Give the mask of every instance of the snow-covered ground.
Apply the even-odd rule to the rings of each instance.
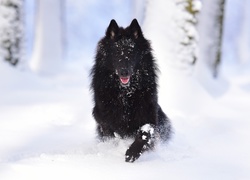
[[[176,133],[168,145],[160,145],[155,151],[145,154],[135,164],[125,163],[124,156],[126,149],[131,141],[114,140],[106,143],[98,143],[95,138],[95,124],[91,114],[92,103],[88,83],[88,73],[73,67],[65,69],[62,73],[54,77],[40,77],[30,72],[21,72],[1,62],[0,67],[1,76],[0,111],[1,120],[0,125],[0,179],[45,179],[58,178],[67,179],[71,178],[78,179],[135,179],[139,178],[148,179],[184,179],[250,179],[250,144],[248,140],[250,133],[249,109],[250,105],[250,75],[248,70],[233,72],[229,69],[224,70],[230,87],[221,97],[213,98],[191,77],[171,72],[175,79],[175,83],[168,82],[168,90],[173,93],[168,97],[168,92],[160,94],[160,102],[164,109],[171,119]]]
[[[250,144],[248,138],[250,134],[249,108],[250,104],[250,78],[249,69],[241,72],[234,67],[234,71],[230,70],[230,65],[225,68],[225,77],[229,85],[227,90],[222,96],[214,98],[207,93],[194,78],[172,72],[171,73],[175,78],[175,84],[165,79],[167,87],[166,93],[160,93],[160,102],[166,113],[170,116],[176,133],[168,145],[161,145],[153,152],[147,153],[133,164],[125,163],[124,156],[126,149],[131,142],[117,139],[106,143],[98,143],[95,138],[95,124],[91,114],[92,103],[88,83],[88,73],[75,66],[68,67],[55,77],[39,77],[30,72],[18,71],[1,62],[0,67],[1,74],[0,79],[1,84],[0,103],[0,179],[8,180],[13,179],[49,179],[53,178],[62,179],[156,179],[250,179]]]
[[[152,40],[153,45],[161,72],[159,79],[159,102],[166,114],[170,117],[175,133],[168,145],[158,145],[155,151],[146,153],[135,163],[126,163],[124,154],[131,140],[124,140],[116,139],[103,143],[96,141],[95,122],[91,115],[92,103],[92,95],[89,89],[89,73],[93,59],[92,51],[86,54],[79,60],[67,61],[59,73],[52,76],[39,76],[27,68],[16,69],[1,61],[0,62],[0,180],[55,179],[132,179],[156,179],[163,180],[188,179],[193,180],[208,179],[245,180],[250,179],[250,144],[249,140],[250,134],[250,66],[240,65],[236,62],[226,60],[231,58],[225,55],[219,79],[215,81],[209,78],[200,80],[196,75],[192,75],[172,67],[163,61],[165,57],[170,58],[169,54],[163,54],[164,50],[158,49],[162,44],[166,43],[166,37],[154,36],[164,29],[158,24],[154,30],[149,27],[150,19],[144,23],[145,36]],[[232,49],[227,49],[229,54]],[[206,72],[202,75],[203,79]]]

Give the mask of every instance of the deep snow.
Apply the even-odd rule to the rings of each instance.
[[[225,179],[229,180],[250,179],[250,144],[248,138],[250,134],[249,108],[250,104],[250,65],[240,65],[236,62],[228,61],[232,56],[225,56],[219,79],[215,81],[210,78],[203,69],[192,75],[173,66],[164,59],[171,60],[171,54],[166,54],[163,48],[169,49],[172,39],[164,46],[168,36],[172,35],[170,31],[166,32],[165,38],[156,35],[164,31],[164,27],[159,26],[162,20],[152,21],[155,15],[151,14],[150,18],[146,19],[144,24],[145,36],[152,41],[155,54],[161,72],[159,76],[159,102],[162,108],[170,118],[175,132],[173,137],[167,145],[158,145],[155,151],[146,153],[135,163],[125,163],[125,152],[132,140],[122,140],[118,138],[104,143],[98,142],[95,137],[95,122],[91,115],[92,103],[92,95],[89,89],[89,77],[90,65],[93,60],[93,49],[78,60],[67,61],[61,71],[53,76],[42,76],[35,74],[28,69],[16,69],[1,61],[0,62],[0,179],[4,180],[23,179],[110,179],[190,179],[194,180],[207,179]],[[165,11],[165,15],[171,15],[170,6],[169,11]],[[146,13],[151,13],[154,9],[150,9]],[[228,54],[232,53],[227,48]],[[199,75],[203,76],[199,80]]]
[[[126,141],[117,139],[104,143],[98,142],[95,138],[95,124],[91,114],[92,102],[87,79],[89,74],[80,70],[76,71],[77,67],[65,68],[61,74],[53,77],[39,77],[30,72],[21,72],[1,62],[0,67],[1,72],[0,131],[0,155],[1,159],[0,172],[0,179],[48,179],[55,178],[67,179],[71,178],[76,179],[136,179],[140,178],[147,179],[234,179],[246,179],[250,178],[249,170],[250,166],[250,145],[248,140],[250,123],[249,118],[250,94],[250,82],[248,70],[239,72],[234,66],[234,72],[229,70],[230,66],[224,69],[226,78],[230,85],[227,91],[223,96],[215,98],[206,92],[194,78],[172,71],[168,74],[175,77],[175,83],[168,82],[168,90],[159,96],[162,107],[171,119],[176,133],[167,145],[159,145],[154,152],[146,153],[136,162],[132,164],[124,162],[124,154],[131,140]],[[171,97],[167,96],[172,92]]]

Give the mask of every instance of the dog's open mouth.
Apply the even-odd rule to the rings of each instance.
[[[120,81],[122,84],[123,85],[128,85],[130,80],[130,76],[126,76],[128,77],[120,77]]]

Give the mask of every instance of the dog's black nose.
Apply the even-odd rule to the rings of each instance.
[[[126,69],[121,69],[121,74],[119,74],[123,77],[127,77],[129,75],[129,71]]]

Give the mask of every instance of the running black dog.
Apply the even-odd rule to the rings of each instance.
[[[156,140],[166,141],[170,137],[171,131],[171,123],[158,104],[157,87],[157,69],[154,58],[153,58],[149,41],[145,39],[138,23],[135,18],[127,28],[118,27],[116,21],[112,19],[107,29],[105,37],[99,41],[94,65],[91,72],[92,80],[91,86],[94,96],[94,102],[93,115],[97,123],[97,129],[99,137],[104,140],[114,137],[117,133],[121,138],[131,137],[135,139],[132,144],[125,153],[125,160],[128,162],[134,162],[146,150],[153,148]]]

